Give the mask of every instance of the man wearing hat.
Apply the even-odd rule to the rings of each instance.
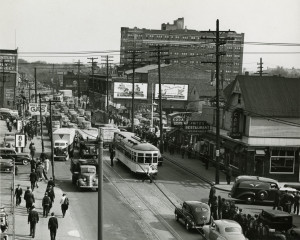
[[[18,184],[16,189],[15,190],[16,204],[16,206],[19,206],[21,203],[21,199],[23,192],[22,187],[21,189],[20,184]]]
[[[35,207],[36,206],[32,205],[31,210],[29,213],[28,218],[28,225],[30,222],[30,237],[31,235],[33,239],[35,236],[36,225],[39,221],[39,217],[38,213],[35,209]]]
[[[43,217],[48,217],[49,210],[50,208],[49,209],[51,202],[51,201],[50,197],[49,197],[47,192],[46,192],[42,200],[43,212]]]

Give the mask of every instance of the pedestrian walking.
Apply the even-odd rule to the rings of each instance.
[[[225,200],[223,197],[223,200],[219,194],[218,199],[218,219],[223,219],[223,215],[222,217],[223,213],[223,205]]]
[[[18,184],[16,189],[15,190],[16,204],[16,206],[19,206],[21,203],[21,199],[23,192],[22,187],[21,189],[20,184]]]
[[[218,220],[218,200],[217,196],[214,195],[211,202],[211,216],[212,216],[214,220]]]
[[[232,175],[232,169],[229,165],[226,172],[226,179],[228,186],[230,184]]]
[[[29,146],[30,152],[30,154],[32,158],[33,159],[35,155],[36,149],[34,143],[32,142],[33,143]]]
[[[31,235],[33,239],[35,237],[36,225],[39,221],[39,217],[38,213],[35,209],[35,206],[33,205],[30,212],[29,211],[28,220],[28,224],[30,224],[30,237]]]
[[[299,211],[300,197],[300,193],[298,190],[296,194],[295,193],[294,202],[294,214],[299,215]]]
[[[36,160],[35,159],[31,159],[30,162],[31,167],[31,171],[35,170],[36,168]]]
[[[62,195],[62,197],[60,201],[61,207],[63,217],[64,219],[67,210],[69,206],[69,200],[65,193]]]
[[[30,176],[31,188],[33,192],[36,185],[37,189],[38,187],[38,183],[37,185],[38,178],[37,174],[34,169],[33,169],[31,173],[30,172]]]
[[[26,202],[27,213],[28,212],[30,212],[30,210],[35,202],[35,200],[34,195],[30,189],[28,189],[29,191],[25,194],[24,195],[24,199]]]
[[[40,162],[37,163],[36,172],[38,177],[38,181],[42,181],[43,177],[43,172],[44,168],[43,170],[43,164]]]
[[[215,197],[216,191],[215,184],[213,183],[210,190],[208,204],[210,207],[212,202],[214,195]]]
[[[185,152],[185,148],[186,148],[184,144],[182,144],[180,148],[182,159],[184,159]]]
[[[44,169],[46,173],[47,175],[49,170],[50,165],[50,161],[48,157],[46,156],[44,160]]]
[[[51,200],[51,206],[53,202],[54,204],[55,194],[54,189],[52,185],[49,185],[46,190],[46,192]]]
[[[279,189],[275,192],[275,196],[273,204],[273,210],[277,209],[277,211],[280,205],[280,199],[281,193]]]
[[[49,186],[55,187],[55,185],[54,181],[52,177],[50,177],[50,179],[47,184],[47,189],[48,187]]]
[[[146,173],[144,176],[143,180],[142,180],[143,182],[147,179],[151,180],[150,181],[151,184],[153,181],[153,175],[155,171],[155,168],[154,167],[150,162],[148,166],[147,164],[145,171],[146,169],[145,173]]]
[[[43,217],[48,217],[48,215],[50,208],[51,201],[50,197],[49,197],[47,192],[46,192],[42,200],[43,212]]]
[[[56,235],[58,227],[58,221],[56,217],[55,216],[54,212],[52,212],[48,222],[48,228],[50,231],[50,236],[51,240],[55,240],[56,239]]]
[[[115,151],[112,149],[110,152],[110,156],[111,164],[112,168],[114,165],[113,160],[115,155]]]

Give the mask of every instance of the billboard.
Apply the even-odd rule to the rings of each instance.
[[[186,101],[188,97],[188,85],[172,84],[161,84],[161,89],[162,99],[171,100],[177,100]],[[158,99],[159,97],[159,84],[155,84],[155,99]]]
[[[132,83],[124,82],[114,82],[114,98],[125,98],[129,99],[132,98]],[[148,84],[144,83],[135,83],[134,86],[134,98],[137,99],[147,99],[147,90]]]

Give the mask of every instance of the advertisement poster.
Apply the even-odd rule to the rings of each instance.
[[[188,85],[169,84],[163,84],[162,83],[161,88],[162,99],[173,100],[177,100],[186,101],[188,97]],[[159,84],[155,84],[155,99],[158,99],[159,97]]]
[[[114,84],[114,98],[132,98],[132,83],[116,82]],[[137,99],[147,99],[147,88],[148,84],[144,83],[135,83],[134,92],[134,97]]]

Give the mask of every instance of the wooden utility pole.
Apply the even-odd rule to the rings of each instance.
[[[114,57],[108,55],[106,56],[102,56],[100,57],[105,58],[106,64],[105,62],[106,66],[106,97],[107,99],[106,98],[107,105],[106,103],[107,114],[109,111],[109,62],[113,60],[109,59]]]
[[[98,63],[93,60],[95,59],[99,59],[97,58],[92,57],[87,59],[91,59],[91,62],[87,62],[92,64],[92,67],[91,65],[92,73],[92,87],[93,89],[92,88],[93,92],[93,107],[95,103],[95,90],[94,75],[94,65]],[[90,98],[90,88],[89,87],[89,92],[88,92],[89,94],[88,94]]]
[[[78,62],[74,65],[76,65],[78,69],[77,76],[77,94],[78,100],[79,102],[79,98],[81,97],[80,80],[80,67],[83,65],[79,62],[81,61],[79,59]]]
[[[268,73],[263,73],[263,65],[262,58],[260,58],[260,62],[256,64],[259,66],[256,68],[260,69],[255,73],[253,74],[259,74],[259,76],[263,77],[261,76]]]
[[[158,91],[159,99],[159,109],[160,123],[159,127],[160,131],[160,144],[159,149],[160,147],[160,152],[162,153],[164,152],[163,145],[164,147],[163,140],[164,142],[163,135],[163,131],[162,112],[162,106],[161,81],[161,62],[162,58],[168,56],[168,52],[166,55],[167,50],[163,50],[159,44],[158,46],[154,47],[157,49],[153,51],[150,51],[156,53],[156,55],[151,57],[157,57],[158,71],[158,77],[159,93]]]

